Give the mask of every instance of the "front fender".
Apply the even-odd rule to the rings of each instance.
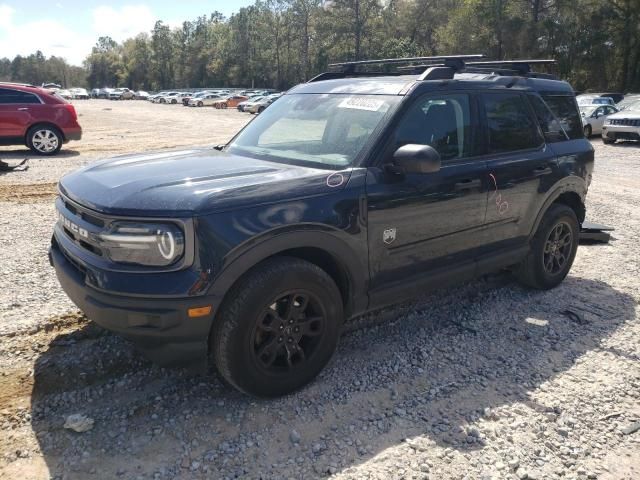
[[[220,299],[224,298],[235,282],[252,268],[267,258],[290,250],[303,248],[307,249],[311,248],[320,250],[330,255],[346,274],[350,289],[350,296],[347,300],[349,312],[357,312],[364,311],[367,306],[368,270],[367,249],[358,248],[358,242],[339,229],[324,225],[308,224],[285,227],[262,234],[247,241],[230,251],[226,257],[223,267],[213,281],[208,293]]]

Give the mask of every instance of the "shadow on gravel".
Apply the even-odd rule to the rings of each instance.
[[[129,344],[91,324],[70,334],[56,337],[35,362],[31,423],[51,476],[63,478],[227,478],[316,478],[356,467],[374,458],[392,455],[386,450],[403,444],[417,451],[428,451],[437,445],[464,452],[482,448],[493,441],[474,427],[480,418],[491,419],[502,406],[520,403],[522,408],[557,415],[562,405],[542,405],[532,392],[568,370],[587,352],[600,349],[600,343],[636,314],[634,299],[601,282],[572,276],[553,291],[543,292],[521,289],[503,275],[486,278],[423,298],[419,302],[387,311],[384,315],[389,321],[345,334],[333,362],[312,385],[289,397],[268,401],[245,397],[222,385],[215,377],[189,377],[186,372],[161,370],[143,359]],[[93,418],[96,424],[89,432],[77,433],[63,429],[65,417],[76,412]]]

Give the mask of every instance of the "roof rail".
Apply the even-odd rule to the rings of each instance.
[[[349,73],[355,72],[355,68],[359,66],[372,65],[387,65],[420,62],[439,62],[464,65],[464,60],[470,60],[484,58],[484,54],[473,54],[471,55],[449,55],[439,56],[417,57],[393,58],[356,61],[338,63],[330,64],[329,67],[337,67],[341,68],[342,72]]]
[[[557,62],[553,59],[524,59],[522,60],[513,60],[491,61],[476,61],[467,63],[468,66],[476,67],[496,67],[508,70],[512,70],[524,74],[532,73],[531,65],[541,65],[554,64]]]
[[[0,84],[5,85],[10,85],[19,86],[30,87],[39,88],[34,85],[28,83],[14,82],[0,81]]]
[[[557,62],[552,59],[498,60],[486,61],[477,61],[485,56],[481,53],[472,55],[461,55],[396,58],[367,60],[329,64],[332,70],[318,75],[307,82],[349,77],[390,76],[413,74],[419,75],[417,80],[438,80],[453,79],[456,73],[474,73],[505,76],[522,76],[534,78],[557,79],[554,75],[532,71],[531,66],[553,64]],[[371,66],[398,65],[394,71],[386,72],[377,71],[357,70],[358,66]]]

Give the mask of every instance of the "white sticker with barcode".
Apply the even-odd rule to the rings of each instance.
[[[364,110],[371,111],[377,111],[381,109],[385,104],[384,100],[368,97],[349,97],[341,102],[338,106],[338,108],[344,108]]]

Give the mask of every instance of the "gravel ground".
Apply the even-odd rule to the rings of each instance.
[[[54,214],[51,202],[58,176],[101,155],[225,141],[251,117],[239,113],[132,102],[89,101],[78,105],[87,140],[70,146],[67,156],[32,162],[29,170],[0,176],[0,240],[5,246],[0,255],[0,479],[78,478],[228,478],[279,479],[284,478],[459,479],[635,479],[640,478],[640,246],[640,144],[606,146],[595,140],[597,166],[588,200],[588,218],[617,228],[610,245],[581,246],[569,278],[559,287],[546,293],[519,288],[507,274],[496,274],[383,312],[362,322],[371,325],[346,333],[330,366],[308,388],[287,397],[267,402],[242,396],[210,376],[193,377],[180,370],[164,370],[150,364],[125,341],[97,327],[81,316],[60,290],[45,257]],[[71,414],[82,414],[75,427],[87,430],[80,434],[63,427]],[[3,149],[0,159],[19,159],[27,152]]]

